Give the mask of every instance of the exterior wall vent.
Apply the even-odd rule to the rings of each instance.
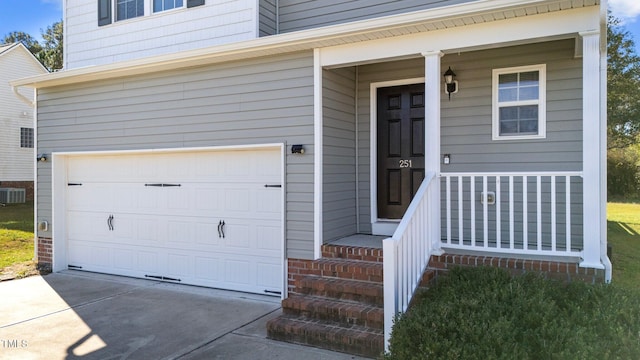
[[[0,203],[4,204],[21,203],[26,203],[26,193],[25,189],[19,188],[0,188]]]

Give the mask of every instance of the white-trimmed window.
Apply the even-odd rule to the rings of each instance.
[[[153,11],[154,13],[172,9],[179,8],[183,7],[183,0],[153,0]]]
[[[32,128],[20,128],[20,147],[23,148],[34,148],[34,129]]]
[[[508,140],[546,138],[546,64],[538,65],[493,69],[493,140]]]
[[[141,16],[144,16],[144,0],[116,0],[116,21],[125,20]]]

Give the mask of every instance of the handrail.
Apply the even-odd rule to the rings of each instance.
[[[435,196],[437,200],[439,190],[436,186],[438,182],[434,171],[426,174],[425,178],[420,186],[392,237],[383,240],[384,266],[383,270],[384,282],[384,325],[385,351],[388,351],[389,342],[394,318],[400,312],[405,312],[421,280],[422,274],[428,263],[432,248],[431,241],[435,241],[429,233],[430,229],[440,224],[432,224],[433,212],[440,206],[438,201],[434,201],[431,197]]]

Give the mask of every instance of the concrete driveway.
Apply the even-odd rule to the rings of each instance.
[[[73,271],[45,275],[0,283],[0,359],[270,359],[358,359],[350,355],[279,342],[266,339],[266,321],[280,313],[280,299],[271,297],[114,276]]]

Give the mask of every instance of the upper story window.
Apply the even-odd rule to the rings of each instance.
[[[153,12],[159,12],[176,8],[180,8],[183,7],[183,0],[153,0]]]
[[[171,9],[184,7],[186,2],[186,7],[189,8],[205,5],[205,0],[97,0],[97,4],[98,26],[108,25],[115,21],[119,21],[139,17],[145,15],[145,6],[149,14],[151,6],[153,13]],[[111,10],[115,7],[115,11]]]
[[[144,0],[116,0],[116,21],[120,21],[137,17],[144,15]]]
[[[34,129],[32,128],[20,128],[20,147],[23,148],[34,148]]]
[[[542,138],[546,138],[546,64],[507,68],[493,70],[493,140],[508,140]]]

